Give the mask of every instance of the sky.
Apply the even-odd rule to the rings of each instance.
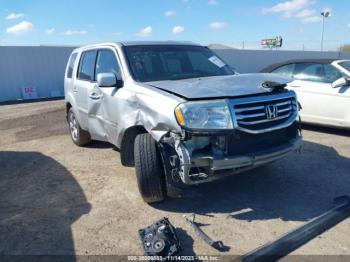
[[[224,44],[238,48],[259,49],[261,39],[282,36],[284,40],[283,49],[300,50],[319,50],[321,45],[322,23],[321,11],[330,11],[332,16],[325,20],[324,50],[335,50],[340,46],[350,42],[350,0],[247,0],[243,1],[227,0],[82,0],[0,0],[0,45],[82,45],[103,42],[146,40],[168,40],[191,41],[205,45],[215,43]]]

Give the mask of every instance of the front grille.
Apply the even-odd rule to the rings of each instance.
[[[236,128],[249,133],[255,133],[271,131],[287,126],[293,123],[297,115],[297,101],[294,92],[290,92],[277,95],[261,96],[231,100],[231,109],[233,112]]]

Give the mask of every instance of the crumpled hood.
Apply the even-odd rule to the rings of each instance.
[[[271,92],[272,88],[265,88],[261,85],[267,81],[279,83],[282,85],[291,82],[291,79],[286,78],[271,74],[242,74],[238,75],[221,76],[198,78],[178,80],[172,80],[149,82],[143,84],[152,86],[187,99],[213,98],[217,98],[241,96]]]

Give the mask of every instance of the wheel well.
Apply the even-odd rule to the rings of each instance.
[[[68,101],[65,105],[66,114],[66,118],[68,121],[68,113],[70,109],[72,106]]]
[[[68,101],[66,104],[66,114],[68,114],[68,112],[72,106]]]
[[[134,126],[129,128],[124,132],[124,133],[120,148],[121,161],[124,166],[128,166],[130,167],[134,166],[134,143],[136,136],[140,134],[147,133],[146,129],[142,126]]]

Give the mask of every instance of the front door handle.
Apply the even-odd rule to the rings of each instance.
[[[95,93],[91,93],[89,96],[91,99],[96,100],[100,99],[102,96],[101,94]]]

